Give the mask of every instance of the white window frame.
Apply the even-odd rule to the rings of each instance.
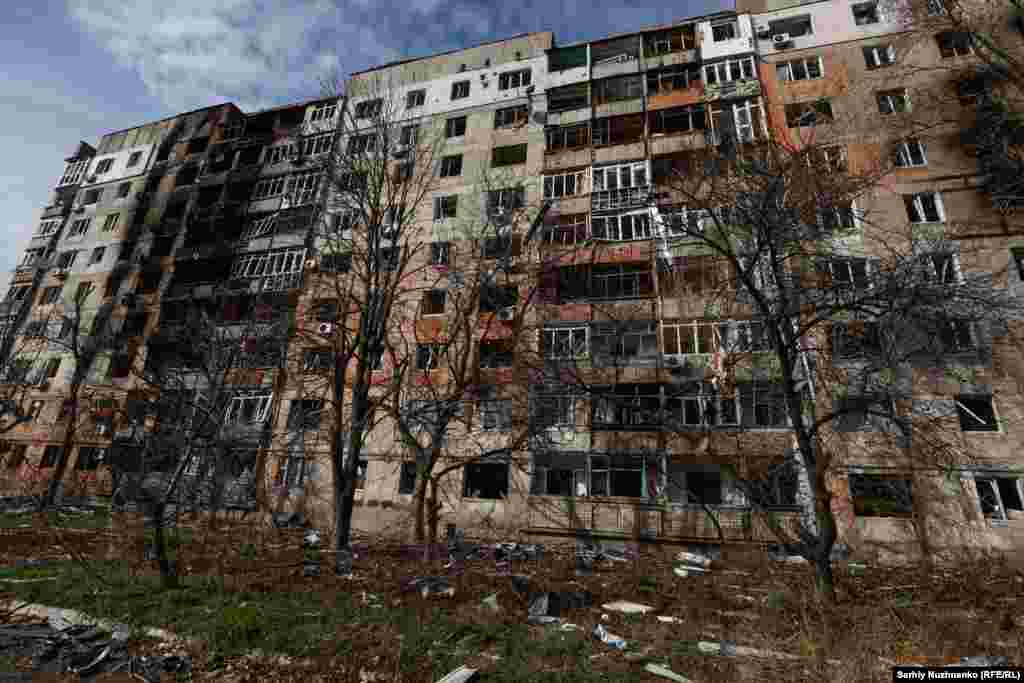
[[[604,215],[595,215],[591,217],[591,235],[592,239],[604,241],[627,241],[651,239],[657,236],[657,231],[652,218],[650,210],[645,208],[637,210]],[[599,223],[604,225],[604,236],[599,236],[596,227]]]
[[[740,35],[740,31],[738,21],[734,19],[729,19],[731,20],[718,21],[711,24],[712,42],[723,42],[737,39]],[[730,36],[724,36],[720,38],[716,36],[715,29],[723,26],[731,26]]]
[[[717,85],[723,83],[757,78],[757,71],[753,55],[736,59],[728,59],[704,66],[704,85]],[[739,77],[732,78],[732,65],[738,65]]]
[[[25,267],[34,265],[42,260],[44,252],[44,248],[36,248],[32,249],[26,249],[20,266]]]
[[[330,102],[332,103],[327,103],[315,105],[310,113],[309,122],[316,122],[324,120],[330,120],[334,118],[337,112],[337,102]]]
[[[555,327],[547,327],[543,329],[544,351],[545,359],[559,360],[578,359],[589,356],[590,348],[590,331],[589,326]],[[564,347],[567,351],[563,353],[559,352]],[[559,339],[564,336],[564,341]]]
[[[897,168],[910,168],[923,167],[928,165],[926,153],[926,145],[917,138],[908,138],[896,143],[894,155],[894,163]],[[912,152],[915,148],[921,159],[920,163],[914,163],[914,156]]]
[[[911,224],[924,224],[942,222],[946,222],[946,215],[941,195],[939,191],[928,191],[903,196],[908,212],[912,208],[916,216],[908,214],[908,219]],[[935,211],[935,221],[926,215],[926,197],[931,197]],[[911,204],[906,204],[909,197]]]
[[[120,212],[116,212],[107,215],[101,228],[101,232],[110,232],[116,229],[120,218]]]
[[[547,175],[543,176],[543,193],[545,199],[558,199],[583,195],[587,193],[586,182],[588,170],[581,170],[564,173]]]
[[[275,212],[268,215],[264,215],[248,221],[239,238],[243,240],[255,239],[266,235],[271,234],[279,214]]]
[[[88,231],[92,220],[91,216],[86,218],[83,218],[74,220],[69,228],[67,238],[83,237]]]
[[[824,74],[823,61],[821,56],[813,56],[776,63],[776,73],[780,81],[785,82],[796,82],[808,80],[816,80],[824,78]],[[794,75],[794,67],[795,63],[801,65],[805,74],[803,78],[796,78]],[[809,65],[815,65],[819,73],[815,76],[811,76]],[[780,66],[785,67],[784,71],[779,69]],[[780,76],[785,72],[785,77]]]
[[[628,188],[645,187],[649,186],[650,173],[648,167],[648,161],[642,161],[630,162],[608,165],[592,169],[593,192]],[[610,187],[613,183],[608,182],[611,177],[615,178],[614,187]]]
[[[888,116],[893,114],[904,113],[911,111],[911,103],[909,94],[906,88],[894,89],[876,92],[876,101],[880,114]],[[897,109],[895,105],[902,98],[902,109]]]
[[[251,197],[252,201],[257,201],[282,195],[284,193],[287,176],[282,175],[270,178],[266,178],[258,181],[254,187]]]
[[[266,422],[269,416],[274,393],[269,391],[255,390],[256,391],[239,392],[233,395],[229,401],[224,420],[226,424],[256,424]],[[252,419],[247,421],[240,418],[249,403],[255,403],[255,409]]]
[[[234,279],[247,279],[260,278],[266,280],[264,290],[274,289],[272,280],[276,278],[291,276],[302,273],[306,248],[291,248],[262,253],[241,255],[232,265],[230,277]]]
[[[680,64],[661,69],[655,72],[648,74],[647,79],[649,95],[655,95],[688,89],[701,82],[703,77],[703,70],[690,64]],[[683,82],[682,86],[676,88],[676,83],[680,76]],[[650,87],[653,82],[654,87]]]
[[[870,70],[881,68],[895,64],[896,60],[896,50],[894,45],[890,44],[883,44],[881,45],[867,46],[863,48],[863,54],[865,59],[866,67]]]
[[[61,223],[61,219],[48,219],[50,220],[45,220],[40,223],[35,236],[47,236],[54,233],[59,227]]]
[[[443,222],[450,219],[456,218],[458,214],[458,201],[459,195],[455,194],[447,195],[435,196],[433,203],[433,218],[434,222]]]
[[[295,174],[288,177],[286,183],[286,193],[292,205],[309,203],[316,199],[316,195],[319,189],[322,175],[321,171],[312,171],[308,172]]]
[[[532,70],[529,68],[504,72],[499,74],[499,82],[498,89],[501,91],[528,86],[531,84],[532,76]]]
[[[81,179],[90,160],[81,160],[69,163],[57,185],[58,187],[68,185],[77,184]]]
[[[741,142],[748,142],[753,140],[762,139],[767,135],[766,128],[766,120],[760,103],[752,98],[741,102],[725,103],[724,107],[732,107],[733,120],[737,134]],[[708,119],[709,127],[717,133],[719,132],[715,125],[715,113],[722,111],[723,104],[714,102],[708,111]],[[740,113],[746,113],[747,122],[740,124]],[[755,109],[757,113],[757,118],[760,124],[759,128],[755,127]],[[742,131],[747,131],[749,135],[744,135]]]

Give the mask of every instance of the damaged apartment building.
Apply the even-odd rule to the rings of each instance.
[[[726,348],[754,354],[767,350],[762,324],[739,304],[727,320],[708,313],[717,283],[729,277],[717,260],[672,233],[677,220],[697,224],[708,217],[687,209],[666,183],[673,172],[703,173],[690,156],[732,140],[744,148],[814,132],[830,163],[859,168],[887,149],[884,135],[900,140],[887,185],[825,218],[855,231],[863,217],[917,227],[983,221],[1004,225],[1004,231],[956,240],[934,261],[938,278],[990,271],[999,286],[1024,295],[1024,242],[1014,215],[1000,217],[992,193],[961,180],[979,174],[979,162],[961,145],[960,130],[928,143],[899,136],[899,117],[916,95],[910,85],[891,81],[904,28],[877,3],[837,0],[803,3],[745,1],[732,11],[570,45],[557,45],[551,32],[533,33],[353,74],[349,86],[387,81],[399,123],[445,130],[436,181],[416,219],[417,257],[457,280],[459,271],[495,255],[452,227],[479,202],[481,173],[499,174],[509,195],[487,204],[550,208],[517,256],[527,268],[494,316],[538,290],[524,314],[537,331],[534,349],[546,368],[581,373],[590,390],[578,393],[569,382],[524,381],[519,358],[477,334],[485,386],[465,403],[468,418],[453,428],[447,447],[454,452],[467,429],[499,444],[523,396],[532,427],[544,435],[503,455],[469,463],[448,477],[442,519],[469,526],[486,520],[529,535],[563,535],[585,529],[606,538],[765,544],[774,541],[738,481],[755,481],[792,451],[792,435],[780,392],[764,376],[739,378],[729,394],[696,376],[681,395],[677,377]],[[346,131],[339,121],[357,120],[371,98],[348,100],[320,100],[249,114],[227,104],[106,136],[95,149],[83,143],[70,159],[4,302],[5,350],[30,333],[32,320],[88,282],[90,306],[122,321],[130,342],[94,367],[96,434],[79,447],[69,477],[90,476],[110,491],[101,453],[114,441],[146,438],[136,427],[109,420],[111,402],[131,402],[131,363],[187,363],[180,336],[196,303],[237,348],[230,374],[231,407],[221,428],[231,447],[217,475],[233,482],[225,502],[244,507],[264,488],[275,507],[303,509],[302,496],[314,497],[327,524],[330,483],[329,444],[293,415],[317,413],[301,394],[302,374],[331,364],[295,326],[344,323],[308,290],[311,270],[348,278],[344,268],[329,268],[313,230],[327,208],[318,158],[367,131]],[[971,464],[955,469],[959,522],[971,528],[986,546],[1006,550],[1024,543],[1024,449],[1013,427],[1024,404],[1015,370],[1017,350],[981,329],[954,333],[952,353],[971,376],[935,383],[913,374],[907,402],[945,412],[956,422]],[[841,537],[852,545],[874,541],[911,545],[915,503],[944,478],[887,466],[885,452],[844,463],[836,483]],[[360,458],[354,526],[368,530],[407,527],[418,473],[395,429],[375,430]],[[4,486],[10,489],[44,478],[60,444],[62,375],[57,353],[32,368],[34,421],[5,434]],[[872,260],[852,239],[828,265],[833,281],[854,283]],[[799,520],[798,480],[775,481],[770,511],[787,526]],[[938,67],[969,56],[968,49],[942,35],[915,53]],[[423,314],[442,322],[447,314],[442,292]],[[434,370],[429,343],[414,361],[424,376]],[[280,354],[303,358],[302,371],[286,373]],[[860,116],[850,128],[827,125],[845,113]],[[867,417],[850,429],[871,432]],[[658,269],[665,258],[686,268]],[[191,477],[208,477],[198,462]]]

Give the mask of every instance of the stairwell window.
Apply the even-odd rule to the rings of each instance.
[[[925,145],[918,138],[909,138],[896,144],[894,152],[894,166],[901,168],[922,167],[927,165],[926,150]]]
[[[942,200],[939,192],[926,192],[906,195],[902,195],[909,221],[915,224],[941,222],[945,221],[945,214]]]
[[[906,89],[902,88],[901,89],[887,90],[876,93],[876,99],[878,107],[880,113],[884,115],[909,111],[910,107],[910,101]]]
[[[896,51],[894,46],[889,43],[884,45],[869,46],[862,48],[866,66],[870,70],[892,65],[896,62]]]

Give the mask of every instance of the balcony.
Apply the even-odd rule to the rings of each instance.
[[[651,186],[639,186],[597,191],[591,193],[592,211],[607,211],[625,209],[645,205],[651,197]]]
[[[776,538],[761,514],[752,513],[749,509],[734,507],[711,507],[714,521],[704,509],[675,504],[662,506],[641,502],[629,502],[614,499],[574,498],[571,502],[555,497],[531,496],[529,523],[531,529],[567,533],[585,529],[598,533],[618,537],[642,536],[667,540],[719,540],[717,521],[726,542],[775,542]],[[799,512],[774,512],[782,528],[794,534],[799,524]]]

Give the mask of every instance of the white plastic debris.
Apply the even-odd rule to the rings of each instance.
[[[610,646],[616,649],[622,650],[626,649],[627,645],[626,641],[620,637],[607,631],[602,625],[598,624],[593,631],[593,636]]]
[[[665,623],[682,623],[682,620],[672,616],[660,615],[656,617],[658,621]]]
[[[677,561],[684,562],[688,564],[708,568],[711,564],[711,558],[704,555],[692,553],[686,551],[682,551],[676,556]]]
[[[650,606],[626,601],[616,601],[611,603],[603,604],[602,608],[606,610],[629,614],[644,614],[654,610],[655,608]]]
[[[645,665],[645,671],[678,683],[693,683],[691,680],[674,672],[667,668],[653,663],[649,663]]]

